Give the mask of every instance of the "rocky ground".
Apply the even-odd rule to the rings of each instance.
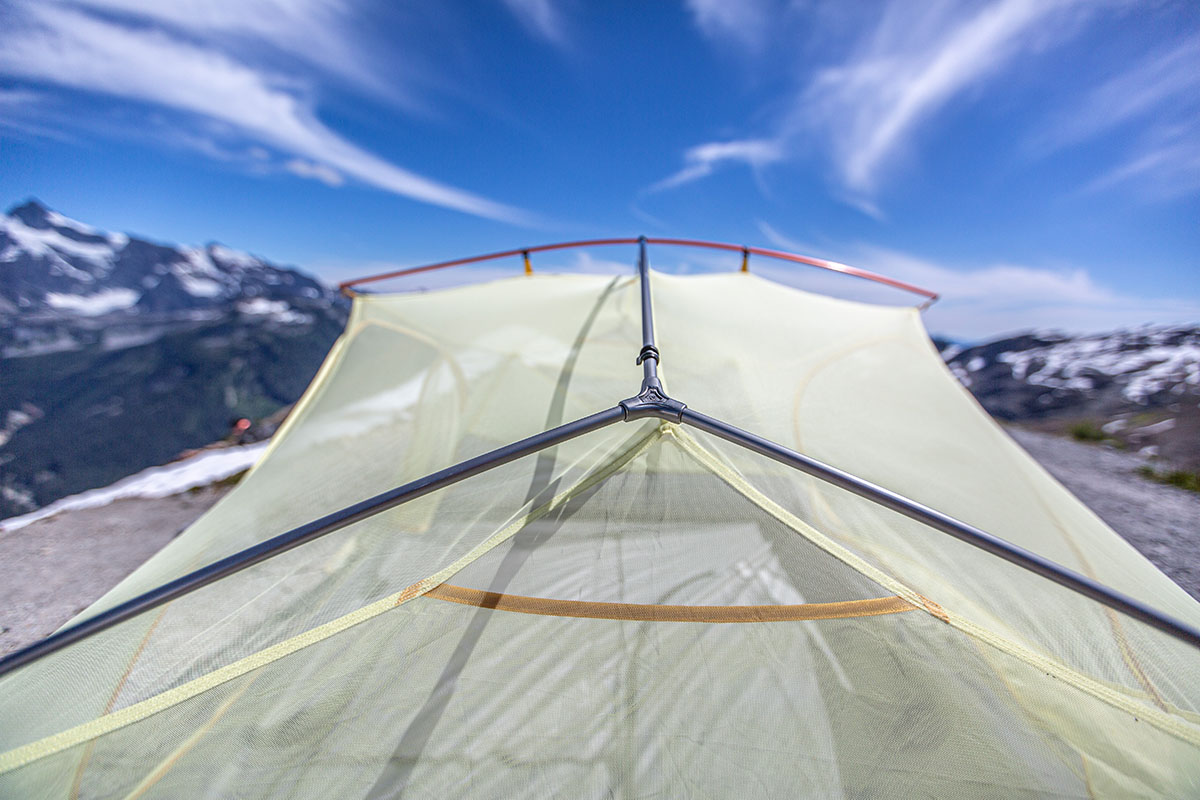
[[[1200,494],[1150,481],[1138,475],[1135,470],[1146,462],[1135,455],[1096,444],[1087,444],[1039,432],[1010,428],[1009,433],[1038,461],[1081,500],[1193,597],[1200,599]]]
[[[158,499],[121,500],[104,507],[67,512],[0,535],[0,563],[4,567],[5,581],[0,584],[0,653],[9,652],[47,635],[98,598],[215,503],[228,489],[211,488]],[[1073,492],[1189,593],[1200,599],[1200,494],[1147,481],[1134,472],[1144,462],[1133,455],[1033,431],[1010,429],[1017,441]]]
[[[0,532],[0,562],[6,577],[0,584],[0,653],[9,652],[48,635],[107,591],[156,552],[224,495],[228,488],[211,488],[162,498],[122,499],[105,506],[62,513],[10,532]]]

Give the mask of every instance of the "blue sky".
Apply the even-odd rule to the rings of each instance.
[[[1200,4],[1094,0],[1019,0],[856,3],[772,0],[586,3],[581,0],[482,0],[423,4],[341,0],[38,0],[0,5],[0,202],[9,205],[32,196],[88,224],[192,244],[214,239],[336,280],[402,265],[545,242],[598,236],[677,235],[780,247],[862,266],[939,290],[945,298],[926,315],[929,329],[968,339],[1035,326],[1091,331],[1146,322],[1200,321]],[[737,267],[701,254],[661,253],[655,263],[694,270]],[[810,270],[775,268],[771,275],[819,290],[833,285]],[[557,257],[556,266],[599,269],[618,253]]]

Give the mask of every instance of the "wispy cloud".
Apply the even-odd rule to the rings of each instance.
[[[147,17],[124,18],[122,14],[140,14],[146,9],[133,0],[120,0],[104,14],[93,14],[55,4],[27,5],[18,23],[0,34],[0,74],[160,107],[181,114],[180,125],[191,119],[226,126],[231,132],[307,164],[307,177],[327,178],[344,175],[398,195],[482,217],[527,225],[532,218],[526,212],[414,173],[355,145],[319,121],[313,106],[313,87],[297,78],[254,65],[196,37],[185,37],[147,22]],[[214,4],[206,13],[197,2],[198,30],[226,26],[225,4]],[[255,15],[253,2],[242,5],[248,23],[239,28],[245,35],[268,25],[268,15]],[[169,13],[155,7],[150,22]],[[279,41],[289,37],[288,24],[282,25]]]
[[[272,51],[268,55],[306,63],[359,89],[376,93],[414,110],[422,105],[405,84],[413,79],[406,74],[404,81],[383,80],[376,65],[364,56],[367,38],[353,23],[355,16],[352,4],[343,0],[145,0],[65,0],[65,4],[106,14],[147,21],[213,46],[225,46],[227,50],[250,44],[261,50],[265,47]]]
[[[736,45],[754,51],[761,49],[765,42],[773,16],[781,12],[771,0],[740,0],[733,2],[726,0],[687,0],[687,4],[696,25],[705,35],[718,42],[732,40]]]
[[[284,168],[295,175],[320,181],[330,186],[339,186],[344,183],[344,179],[340,173],[325,165],[297,158],[289,160],[284,164]]]
[[[784,152],[779,142],[765,139],[740,140],[707,143],[691,147],[684,155],[685,166],[677,172],[650,186],[646,191],[655,192],[678,187],[710,175],[722,163],[742,163],[756,170],[781,159]]]
[[[768,241],[775,246],[784,250],[803,255],[811,255],[816,253],[821,249],[813,244],[803,242],[782,233],[767,222],[762,220],[756,220],[756,226]]]
[[[1080,102],[1065,111],[1034,139],[1034,143],[1042,149],[1051,150],[1096,136],[1137,119],[1177,110],[1190,115],[1200,109],[1200,36],[1194,36],[1163,52],[1152,52],[1140,62],[1126,68],[1088,92]]]
[[[778,160],[825,153],[844,199],[868,213],[880,215],[872,201],[888,173],[905,155],[912,153],[922,133],[948,106],[969,101],[978,87],[993,79],[1022,55],[1069,38],[1080,28],[1068,18],[1082,16],[1083,0],[997,0],[986,5],[948,1],[920,4],[891,0],[859,25],[860,32],[836,62],[809,73],[810,60],[804,59],[789,106],[762,135],[750,138],[768,144]],[[744,6],[696,0],[691,5],[697,26],[710,35],[722,32],[750,37],[757,28],[757,10],[767,7],[761,1]],[[675,175],[693,180],[711,173],[694,163]],[[803,24],[817,24],[830,18],[812,10]],[[821,42],[817,59],[833,48],[828,42]],[[793,31],[793,38],[812,37],[812,31]],[[658,186],[665,188],[687,182],[666,180]],[[847,29],[842,19],[836,26],[841,33]]]
[[[510,11],[531,33],[556,45],[564,45],[567,40],[565,21],[554,0],[502,0]]]
[[[940,263],[889,248],[860,244],[843,248],[854,265],[938,292],[942,298],[926,312],[925,323],[930,330],[965,339],[978,339],[1031,328],[1060,328],[1083,333],[1150,323],[1190,322],[1200,319],[1200,301],[1174,297],[1147,297],[1117,290],[1096,280],[1089,271],[1078,267],[1060,268],[1001,263],[979,267]],[[904,297],[891,290],[841,276],[798,270],[761,260],[753,266],[753,270],[784,283],[854,299],[875,302],[908,302]],[[792,240],[764,221],[759,223],[760,230],[778,247],[820,256],[820,249]]]
[[[1200,142],[1195,139],[1194,128],[1188,131],[1168,134],[1165,142],[1142,144],[1127,161],[1092,181],[1084,187],[1086,191],[1097,191],[1132,183],[1142,195],[1152,200],[1165,200],[1200,191]]]
[[[1137,126],[1138,131],[1122,162],[1086,185],[1086,191],[1096,191],[1132,183],[1141,193],[1156,199],[1170,198],[1200,189],[1200,81],[1200,36],[1193,36],[1162,52],[1154,52],[1097,86],[1030,140],[1029,148],[1039,156],[1105,136],[1117,130]]]
[[[803,97],[803,111],[789,123],[796,128],[810,122],[825,134],[842,181],[852,191],[869,196],[877,190],[883,172],[895,158],[907,150],[920,129],[932,117],[971,88],[988,79],[1043,38],[1041,27],[1053,13],[1073,4],[1062,0],[1001,0],[976,11],[961,10],[943,3],[915,7],[907,3],[890,3],[873,34],[846,63],[820,71]]]

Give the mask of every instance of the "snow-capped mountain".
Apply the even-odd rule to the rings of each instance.
[[[941,352],[951,370],[989,412],[1000,419],[1040,423],[1042,427],[1063,429],[1089,423],[1112,441],[1193,469],[1200,461],[1200,326],[1150,326],[1098,335],[1072,336],[1057,332],[1034,332],[967,347],[946,344]]]
[[[347,305],[334,291],[302,273],[217,244],[200,247],[165,245],[130,235],[100,231],[29,201],[0,217],[0,518],[39,507],[60,497],[107,484],[146,467],[164,463],[183,450],[206,444],[227,435],[232,419],[264,417],[299,397],[345,322]]]
[[[335,296],[317,281],[294,270],[281,268],[261,259],[214,243],[202,248],[163,245],[123,234],[101,232],[59,214],[32,200],[0,216],[0,318],[9,323],[15,316],[26,322],[45,323],[122,313],[131,318],[180,312],[228,311],[232,302],[243,314],[271,316],[280,323],[302,323],[307,309],[334,304]],[[37,349],[39,342],[6,342],[10,355]]]

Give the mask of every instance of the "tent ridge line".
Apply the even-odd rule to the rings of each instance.
[[[903,582],[880,570],[810,526],[760,491],[692,437],[676,433],[676,437],[685,452],[695,461],[718,476],[729,486],[801,536],[851,568],[963,634],[982,642],[1039,670],[1051,675],[1097,699],[1147,722],[1187,743],[1200,746],[1200,726],[1192,723],[1180,709],[1161,709],[1153,705],[1142,705],[1140,701],[1091,677],[1056,659],[1037,652],[997,634],[957,613],[936,604],[940,615],[921,601],[925,598]]]

